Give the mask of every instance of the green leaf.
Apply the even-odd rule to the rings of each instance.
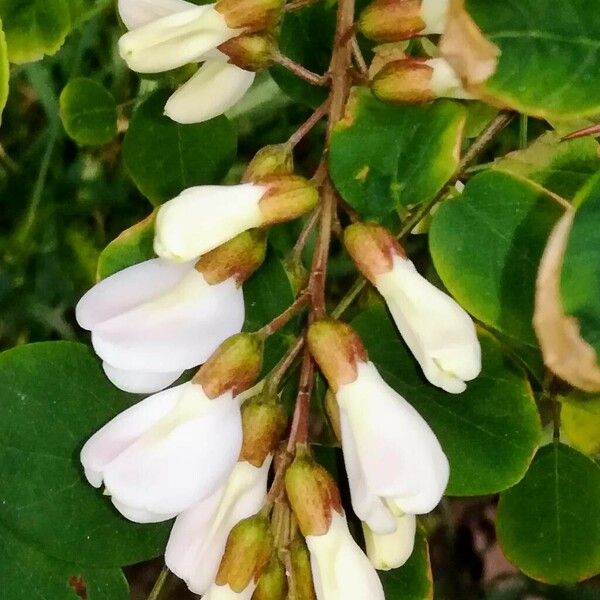
[[[244,331],[256,331],[276,317],[292,304],[294,300],[294,294],[291,283],[280,260],[270,251],[263,265],[243,286],[246,312]],[[263,373],[269,371],[283,355],[289,346],[291,333],[294,327],[294,320],[273,335],[268,338],[265,349]]]
[[[153,245],[154,235],[154,226],[156,210],[146,218],[125,230],[116,238],[108,244],[100,254],[97,269],[97,279],[100,280],[128,267],[150,259],[154,257]]]
[[[3,23],[8,49],[8,57],[11,62],[20,64],[41,59],[45,55],[54,54],[62,45],[71,27],[71,21],[69,7],[66,0],[0,0],[0,17]]]
[[[554,132],[546,132],[525,149],[510,153],[496,162],[495,168],[529,179],[541,185],[550,191],[566,199],[572,199],[585,182],[600,169],[600,145],[592,137],[571,140],[567,142],[561,142],[558,134]]]
[[[141,525],[128,522],[113,509],[109,500],[85,481],[78,454],[86,439],[115,415],[132,404],[133,397],[118,390],[108,382],[92,352],[85,345],[66,342],[46,342],[18,347],[0,354],[0,481],[0,523],[22,541],[55,558],[97,568],[132,564],[162,554],[169,524]]]
[[[556,116],[573,116],[600,111],[600,79],[596,76],[600,69],[600,11],[593,9],[588,0],[520,0],[516,2],[501,0],[466,0],[465,7],[486,38],[500,50],[495,73],[480,85],[482,94],[519,111],[541,117]]]
[[[230,168],[235,157],[237,141],[235,132],[229,121],[223,115],[199,124],[181,125],[171,120],[162,113],[170,93],[160,89],[142,102],[133,115],[124,141],[123,155],[126,166],[133,180],[142,193],[156,206],[174,197],[186,188],[219,182]]]
[[[329,66],[335,28],[336,3],[323,1],[302,9],[285,14],[280,34],[279,45],[281,53],[319,75],[326,72]],[[273,78],[283,91],[294,100],[315,108],[327,99],[328,88],[311,85],[281,66],[275,65],[270,71]]]
[[[433,583],[427,539],[421,527],[417,527],[414,550],[408,561],[400,568],[379,573],[382,581],[386,597],[390,600],[430,600],[433,596]]]
[[[0,18],[0,125],[2,121],[2,112],[7,103],[9,91],[9,86],[10,68],[8,58],[8,51],[5,34],[2,26],[2,22]]]
[[[459,105],[449,101],[441,101],[423,106],[395,105],[379,101],[365,88],[356,88],[353,92],[344,118],[335,128],[332,136],[329,162],[331,175],[337,189],[347,203],[360,213],[363,218],[383,219],[396,209],[401,210],[428,200],[440,190],[456,169],[466,111]]]
[[[100,84],[91,79],[83,78],[71,79],[60,95],[60,115],[67,134],[81,145],[98,145],[107,143],[117,135],[117,106],[114,98],[110,92]]]
[[[491,494],[507,488],[521,479],[526,471],[540,440],[541,432],[540,420],[529,384],[522,371],[514,366],[504,355],[498,342],[487,332],[479,332],[482,350],[483,368],[478,378],[468,384],[467,390],[459,395],[449,394],[429,384],[424,378],[418,365],[399,336],[391,319],[383,309],[377,308],[361,313],[352,323],[361,337],[372,360],[388,383],[418,410],[437,436],[450,462],[450,479],[446,494],[461,496]]]
[[[600,396],[584,393],[573,389],[565,396],[559,398],[561,402],[561,434],[565,435],[570,444],[585,454],[594,455],[600,452]]]
[[[532,325],[535,283],[539,263],[549,234],[563,210],[547,192],[533,183],[502,172],[492,170],[476,176],[468,182],[462,195],[445,201],[434,215],[429,233],[429,245],[435,267],[445,286],[463,307],[480,320],[530,349],[538,349],[537,340]]]
[[[595,349],[597,358],[600,354],[600,190],[600,175],[594,177],[575,199],[577,209],[565,251],[561,273],[560,288],[562,306],[565,314],[578,320],[580,336]]]
[[[47,555],[28,544],[22,542],[7,529],[0,525],[0,580],[2,584],[1,598],[8,600],[30,600],[34,598],[42,598],[46,600],[126,600],[130,597],[127,583],[121,571],[115,568],[109,569],[92,568],[58,560]]]
[[[551,584],[572,583],[593,576],[600,571],[600,468],[593,461],[576,451],[562,444],[552,444],[539,449],[527,474],[520,483],[501,495],[497,515],[497,530],[498,538],[506,556],[528,576]]]

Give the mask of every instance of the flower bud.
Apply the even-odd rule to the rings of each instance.
[[[233,277],[239,288],[262,264],[266,254],[267,239],[266,232],[260,229],[250,229],[238,235],[229,241],[203,255],[196,263],[195,267],[197,271],[203,274],[205,280],[211,285],[219,283]]]
[[[208,360],[199,370],[191,382],[200,384],[209,398],[216,398],[230,389],[235,397],[253,385],[261,372],[263,356],[264,344],[260,337],[252,333],[240,333],[229,338],[222,343]]]
[[[272,64],[277,48],[277,44],[273,34],[262,32],[260,33],[244,34],[229,40],[219,46],[218,50],[229,57],[229,62],[243,69],[251,71],[259,71],[267,68]]]
[[[318,203],[318,191],[314,184],[305,178],[297,175],[286,175],[282,176],[271,176],[260,181],[261,185],[267,188],[258,205],[262,216],[262,224],[275,224],[295,219],[312,210]]]
[[[385,228],[379,225],[371,223],[355,223],[346,228],[344,232],[344,244],[353,261],[365,277],[373,283],[378,275],[392,270],[394,256],[406,257],[404,250],[395,237]]]
[[[240,521],[230,533],[215,581],[217,586],[223,586],[227,585],[235,592],[239,593],[246,589],[250,584],[255,584],[258,580],[269,561],[273,546],[273,540],[269,520],[265,517],[258,515]]]
[[[273,176],[277,176],[292,175],[294,170],[294,164],[291,144],[284,143],[265,146],[257,152],[248,165],[243,177],[243,182],[259,182],[264,179]]]
[[[367,555],[372,565],[378,570],[389,570],[397,568],[405,564],[412,554],[414,547],[416,527],[416,516],[411,514],[406,514],[396,518],[397,526],[394,532],[387,534],[378,534],[372,531],[366,523],[362,523]]]
[[[252,600],[286,600],[287,596],[287,580],[284,566],[275,554],[273,553],[269,562],[259,579],[257,587],[252,597]]]
[[[292,542],[289,549],[290,553],[291,567],[291,571],[290,575],[294,593],[295,600],[316,600],[316,596],[312,576],[309,551],[303,538],[297,536]]]
[[[274,452],[286,429],[288,419],[285,411],[281,404],[274,398],[257,396],[245,402],[242,407],[243,444],[240,454],[240,460],[246,461],[256,467],[260,467],[268,455]]]
[[[439,34],[443,33],[448,7],[448,0],[375,0],[362,11],[359,20],[359,28],[365,37],[378,42],[394,42],[409,39],[419,35]]]
[[[308,333],[308,343],[310,351],[326,378],[333,391],[337,392],[340,386],[353,382],[357,375],[357,361],[367,361],[367,353],[357,333],[348,325],[342,322],[331,319],[324,319],[314,322],[310,327]]]
[[[304,536],[312,535],[316,536],[325,534],[329,529],[334,511],[342,515],[341,499],[335,480],[322,466],[317,463],[307,454],[299,454],[286,472],[285,482],[288,499],[296,517],[301,531]]]
[[[282,0],[220,0],[215,4],[215,9],[223,15],[228,26],[234,29],[242,29],[246,32],[258,31],[273,28],[278,24],[282,16],[285,2]]]
[[[324,403],[324,407],[328,420],[337,440],[341,441],[342,437],[341,432],[340,414],[339,407],[335,394],[332,390],[328,388],[325,395]]]
[[[381,100],[393,102],[411,103],[415,104],[428,102],[440,97],[444,97],[460,99],[472,99],[471,95],[464,90],[458,76],[447,61],[442,58],[423,59],[407,58],[388,63],[378,71],[371,83],[373,93]]]

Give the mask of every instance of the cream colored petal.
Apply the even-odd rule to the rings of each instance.
[[[144,394],[157,392],[167,387],[176,381],[183,373],[183,371],[167,372],[132,371],[119,369],[103,361],[102,367],[109,380],[118,388],[126,392]]]
[[[375,568],[379,570],[389,570],[397,568],[405,564],[410,557],[414,548],[416,528],[416,516],[409,514],[396,518],[396,530],[388,534],[376,534],[363,521],[363,530],[368,558]]]
[[[148,24],[159,19],[175,13],[182,12],[195,8],[195,4],[182,0],[118,0],[118,8],[119,14],[123,22],[128,29],[132,30]]]

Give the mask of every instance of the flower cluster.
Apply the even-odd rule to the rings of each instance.
[[[78,324],[91,331],[93,345],[111,382],[123,390],[151,395],[121,413],[90,438],[80,453],[89,484],[103,488],[118,511],[133,522],[146,523],[175,519],[165,554],[166,565],[196,593],[208,599],[285,599],[288,579],[317,600],[383,600],[383,589],[375,569],[394,569],[407,561],[413,550],[417,516],[432,511],[441,499],[449,479],[449,463],[437,437],[413,406],[386,383],[354,330],[344,322],[327,318],[314,307],[308,327],[276,368],[261,381],[264,343],[275,321],[256,332],[242,332],[245,314],[242,285],[264,262],[268,226],[295,219],[315,209],[319,200],[318,184],[294,173],[290,143],[263,149],[250,164],[240,185],[191,187],[161,206],[155,219],[154,258],[127,268],[100,282],[81,299],[76,309]],[[239,66],[240,57],[257,59],[282,14],[280,0],[220,0],[216,4],[197,6],[181,0],[119,0],[119,11],[130,32],[121,37],[120,52],[132,69],[148,73],[175,68],[196,60],[205,62],[196,75],[167,102],[166,113],[183,122],[211,118],[238,97],[254,75]],[[344,246],[358,269],[384,298],[399,332],[429,382],[447,393],[460,394],[481,371],[481,352],[473,321],[456,302],[419,274],[392,233],[378,224],[355,222],[343,231]],[[309,441],[298,436],[302,403],[299,399],[285,449],[282,445],[289,419],[279,395],[281,378],[305,341],[304,364],[318,366],[328,384],[327,409],[342,447],[353,511],[363,524],[366,555],[351,535],[335,479],[311,457]],[[377,0],[362,14],[361,29],[373,39],[399,40],[424,32],[437,32],[445,17],[445,1]],[[314,291],[309,285],[276,321],[286,322]],[[168,388],[196,366],[201,367],[181,384]],[[396,31],[387,18],[389,11],[399,17]],[[216,87],[210,100],[205,89],[209,79]],[[298,397],[311,394],[300,386]],[[284,570],[282,553],[290,559]]]

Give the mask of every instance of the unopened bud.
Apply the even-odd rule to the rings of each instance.
[[[257,152],[248,165],[243,177],[243,182],[252,182],[259,183],[264,179],[276,176],[292,175],[294,171],[294,164],[291,144],[284,143],[265,146]]]
[[[410,39],[418,35],[443,34],[449,4],[448,0],[375,0],[362,11],[359,20],[359,30],[368,38],[378,42],[392,42]]]
[[[271,29],[278,24],[283,14],[285,0],[219,0],[214,8],[224,16],[228,27],[235,29],[243,29],[246,33],[251,32]]]
[[[235,592],[239,593],[245,590],[250,583],[257,582],[269,561],[273,547],[273,540],[269,520],[263,516],[257,515],[239,522],[230,532],[215,581],[218,586],[228,585]]]
[[[196,270],[203,274],[206,281],[213,285],[234,277],[239,288],[262,264],[266,255],[267,241],[266,231],[259,229],[250,229],[238,235],[229,241],[203,255],[197,262],[195,266]]]
[[[465,91],[457,75],[448,62],[442,58],[426,59],[407,58],[388,63],[376,74],[371,83],[372,91],[379,99],[392,102],[415,103],[425,103],[441,97],[464,99],[472,98],[471,94]]]
[[[354,382],[357,376],[357,361],[367,362],[367,353],[358,335],[351,326],[343,322],[331,319],[323,319],[314,322],[310,327],[308,333],[308,343],[310,351],[326,378],[333,391],[337,392],[340,386]]]
[[[253,386],[261,371],[262,366],[264,343],[260,336],[252,333],[241,333],[230,337],[222,343],[195,375],[191,382],[201,384],[206,395],[210,398],[216,398],[231,389],[234,397]]]
[[[268,456],[275,451],[286,429],[288,419],[283,406],[274,398],[258,396],[245,402],[242,407],[243,444],[240,454],[240,460],[248,462],[256,467],[260,467]]]
[[[334,479],[325,469],[306,454],[298,454],[291,466],[287,470],[285,480],[286,490],[290,504],[297,519],[301,531],[304,536],[313,535],[324,535],[329,529],[332,518],[332,511],[342,513],[341,499],[337,485]]]
[[[261,180],[260,184],[268,188],[258,203],[264,225],[280,223],[295,219],[312,210],[318,204],[318,192],[316,187],[312,182],[301,176],[295,175],[286,175],[282,176],[274,176]]]
[[[231,63],[245,70],[252,71],[259,71],[267,68],[272,64],[277,48],[277,44],[273,34],[260,32],[260,33],[245,34],[231,39],[218,47],[218,50],[228,56]]]
[[[330,389],[328,389],[325,394],[324,405],[325,410],[328,420],[337,440],[341,441],[342,438],[341,433],[341,428],[339,406],[334,392]]]
[[[313,582],[309,551],[303,538],[297,536],[290,545],[291,572],[290,576],[293,583],[294,593],[295,600],[316,600],[316,596]]]
[[[292,287],[295,296],[305,289],[308,283],[309,277],[308,271],[298,256],[290,256],[282,261],[283,266]]]
[[[346,228],[344,232],[344,244],[353,261],[364,276],[373,283],[378,275],[389,272],[393,266],[394,256],[406,257],[404,250],[392,233],[380,225],[369,223],[355,223]]]
[[[261,575],[251,600],[286,600],[288,591],[286,574],[284,566],[275,554],[273,554],[268,564]]]

